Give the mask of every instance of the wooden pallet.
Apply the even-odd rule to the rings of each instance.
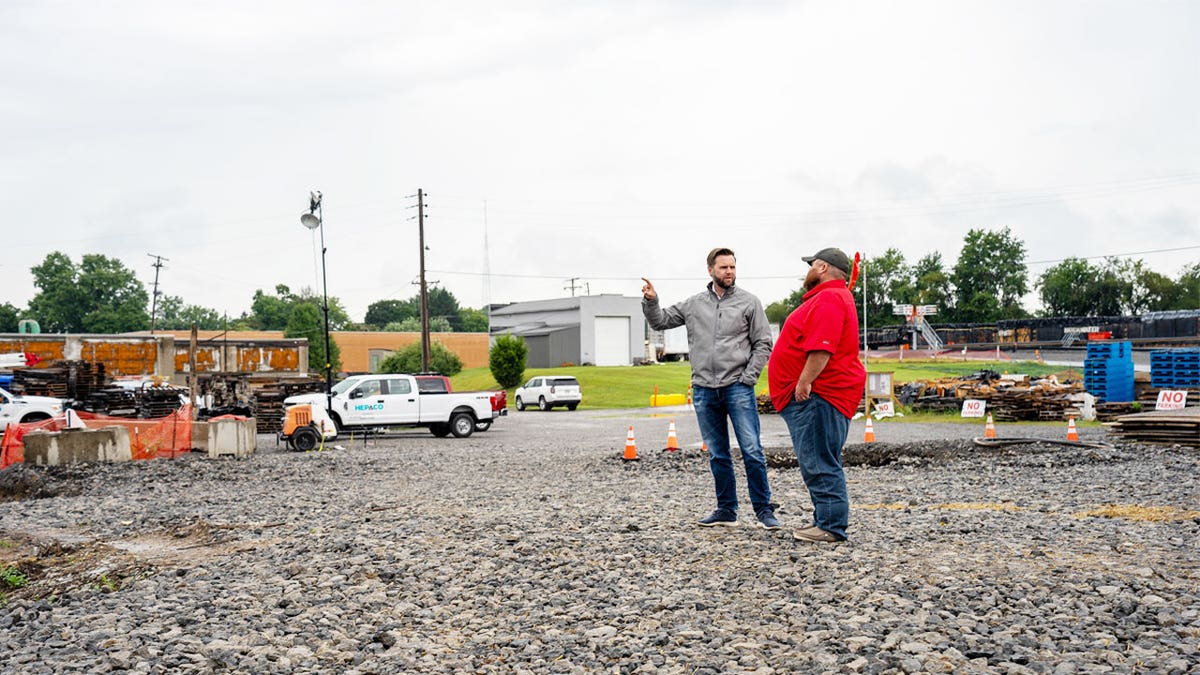
[[[1175,444],[1200,447],[1200,407],[1190,407],[1182,410],[1170,411],[1152,411],[1119,416],[1110,429],[1110,433],[1124,440],[1139,442]]]

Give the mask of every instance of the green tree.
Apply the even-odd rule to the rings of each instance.
[[[1027,315],[1021,304],[1021,298],[1029,291],[1024,242],[1012,235],[1009,227],[999,231],[973,229],[968,232],[951,277],[955,290],[954,320],[966,322],[991,322],[999,319],[1020,318]],[[984,300],[980,295],[991,295],[991,301]]]
[[[951,289],[950,279],[945,271],[940,253],[934,252],[923,256],[912,268],[914,296],[912,303],[922,305],[933,305],[938,307],[939,313],[944,313],[950,307]]]
[[[0,333],[14,333],[18,331],[20,318],[20,312],[18,308],[6,302],[0,305]]]
[[[1180,310],[1195,309],[1200,308],[1200,261],[1182,269],[1176,284],[1176,291],[1171,305],[1165,309]]]
[[[420,319],[416,317],[410,317],[402,321],[386,325],[384,330],[388,332],[421,332],[421,326]],[[430,332],[452,332],[452,328],[449,321],[442,317],[434,317],[429,320]]]
[[[251,325],[260,330],[287,330],[292,310],[297,298],[287,285],[280,284],[275,287],[276,295],[268,295],[260,289],[256,290],[252,299],[250,321]]]
[[[864,260],[861,265],[860,284],[865,282],[867,313],[876,324],[885,325],[897,321],[892,312],[893,305],[897,303],[910,304],[914,295],[911,279],[912,271],[906,264],[903,254],[897,249],[889,248],[881,256]]]
[[[441,288],[435,287],[428,290],[428,310],[431,321],[435,318],[445,318],[449,323],[452,331],[460,331],[459,303],[453,293]]]
[[[47,332],[78,332],[115,333],[149,329],[148,308],[149,295],[134,273],[117,259],[95,254],[84,254],[78,267],[62,252],[52,252],[40,264],[31,269],[38,292],[30,302],[29,312]]]
[[[786,320],[789,315],[801,304],[805,290],[802,288],[794,291],[785,299],[770,303],[765,309],[765,313],[769,322],[781,326]]]
[[[486,333],[489,329],[489,322],[488,315],[482,309],[461,308],[459,314],[459,331],[466,332]]]
[[[518,386],[523,379],[528,348],[523,339],[519,337],[506,334],[499,336],[489,352],[489,368],[493,377],[499,385],[507,389]]]
[[[387,373],[417,373],[422,372],[422,348],[420,342],[416,342],[390,355],[379,364],[380,372]],[[439,342],[431,342],[429,366],[432,371],[451,377],[461,372],[463,366],[460,358]]]
[[[375,327],[380,330],[389,324],[396,323],[412,317],[420,317],[419,304],[414,297],[407,300],[400,300],[388,299],[377,301],[368,306],[364,319],[364,323]]]
[[[283,335],[288,338],[307,338],[309,353],[309,372],[325,374],[326,370],[324,319],[322,311],[317,305],[310,302],[303,302],[295,305],[289,313],[289,320]],[[341,369],[339,346],[330,337],[330,357],[329,362],[335,372]]]
[[[1084,259],[1076,258],[1069,258],[1047,269],[1039,278],[1036,284],[1043,307],[1043,314],[1047,316],[1087,316],[1093,314],[1094,302],[1093,293],[1097,279],[1097,270]]]
[[[155,324],[157,328],[168,330],[172,329],[183,330],[189,329],[194,324],[201,330],[221,330],[224,323],[222,315],[216,310],[195,305],[185,305],[181,296],[164,295],[160,298],[156,311],[158,316]]]
[[[325,298],[316,294],[311,289],[303,288],[299,294],[293,293],[287,285],[280,284],[275,287],[275,295],[266,294],[260,289],[256,290],[251,303],[251,311],[247,321],[252,328],[258,330],[286,330],[289,324],[292,311],[301,304],[310,304],[316,306],[319,311]],[[329,297],[329,318],[330,330],[340,330],[351,322],[338,297]]]

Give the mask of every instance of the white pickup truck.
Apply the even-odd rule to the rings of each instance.
[[[324,393],[299,394],[284,399],[285,408],[301,404],[310,404],[312,409],[312,428],[323,430],[325,440],[335,438],[340,431],[386,427],[427,427],[437,438],[452,434],[459,438],[471,436],[478,422],[491,421],[505,413],[506,409],[495,406],[492,400],[496,392],[421,393],[415,376],[400,374],[372,374],[349,377],[333,387],[330,407],[326,409],[327,397]],[[298,430],[289,432],[285,413],[285,436],[296,448],[305,445],[309,439],[294,438]]]
[[[28,423],[48,419],[62,414],[64,409],[64,402],[57,398],[37,396],[17,396],[0,387],[0,433],[8,423]]]

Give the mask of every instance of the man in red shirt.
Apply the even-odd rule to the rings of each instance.
[[[801,258],[810,265],[804,284],[806,291],[802,303],[786,320],[770,357],[768,368],[768,382],[773,405],[787,424],[801,471],[814,506],[814,525],[792,532],[797,540],[813,542],[834,542],[846,540],[849,510],[849,502],[840,454],[847,437],[850,421],[863,397],[866,374],[858,349],[858,321],[853,298],[846,285],[852,269],[850,259],[838,248],[825,248],[813,256]]]

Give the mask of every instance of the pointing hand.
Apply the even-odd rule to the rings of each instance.
[[[642,288],[643,295],[646,300],[652,301],[656,299],[657,295],[653,285],[649,280],[643,277],[642,279],[645,283]]]

